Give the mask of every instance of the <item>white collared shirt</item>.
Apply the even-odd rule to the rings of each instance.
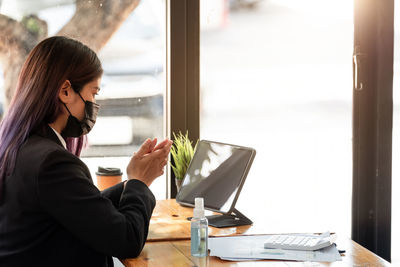
[[[50,126],[49,126],[55,133],[59,139],[65,149],[67,149],[65,140],[63,138],[57,131]]]

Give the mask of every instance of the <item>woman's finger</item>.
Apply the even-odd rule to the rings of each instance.
[[[152,144],[152,140],[150,139],[146,139],[144,143],[143,143],[139,149],[135,154],[135,156],[142,156],[148,153],[149,150]]]
[[[171,141],[167,138],[168,139],[166,139],[157,145],[153,150],[154,151],[158,150],[162,148],[168,144],[168,142],[173,142]]]
[[[171,146],[172,145],[168,145],[164,146],[162,149],[156,150],[154,151],[151,155],[156,158],[166,158],[170,152]]]
[[[157,138],[154,138],[152,141],[150,146],[149,149],[148,153],[152,152],[154,150],[157,143]]]

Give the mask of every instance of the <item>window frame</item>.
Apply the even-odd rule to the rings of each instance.
[[[199,139],[200,131],[200,30],[200,0],[167,0],[167,65],[167,101],[166,105],[167,129],[170,138],[176,133],[180,131],[184,134],[187,130],[190,138],[194,143]],[[168,167],[167,180],[167,198],[174,198],[177,193],[174,174]]]
[[[393,113],[393,57],[394,35],[394,0],[385,1],[375,0],[355,0],[354,17],[353,94],[353,179],[352,212],[352,239],[387,260],[391,261],[391,208],[392,164],[392,135]]]

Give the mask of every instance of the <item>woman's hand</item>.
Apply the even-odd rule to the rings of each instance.
[[[153,181],[164,173],[164,168],[168,161],[168,157],[172,143],[172,141],[166,139],[162,142],[156,146],[157,140],[156,138],[152,140],[148,139],[144,142],[140,148],[134,155],[131,159],[127,167],[127,172],[128,180],[132,179],[136,179],[142,181],[149,187]]]

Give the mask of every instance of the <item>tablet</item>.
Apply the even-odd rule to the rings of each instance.
[[[224,214],[231,214],[233,210],[256,153],[254,149],[246,147],[204,140],[200,140],[198,144],[183,181],[182,186],[176,197],[177,202],[183,205],[194,206],[194,198],[199,197],[204,197],[204,208]]]

